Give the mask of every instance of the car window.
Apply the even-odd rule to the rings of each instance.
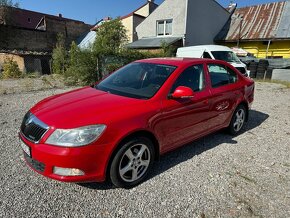
[[[231,84],[237,82],[238,78],[236,73],[231,69],[223,65],[219,64],[208,64],[208,69],[211,81],[212,87],[214,88],[229,84]]]
[[[203,58],[205,58],[212,59],[212,58],[208,52],[204,52],[203,54]]]
[[[219,60],[223,60],[227,62],[231,62],[240,63],[240,61],[238,57],[231,51],[211,51],[211,52],[215,59]]]
[[[170,66],[159,64],[135,62],[123,67],[116,71],[97,85],[96,88],[97,89],[108,92],[118,95],[135,98],[146,99],[153,97],[171,74],[173,73],[176,68],[175,66]]]
[[[173,93],[178,86],[185,86],[191,88],[194,92],[198,92],[204,90],[205,86],[205,81],[204,77],[203,64],[199,65],[192,66],[183,71],[177,79],[173,86],[171,90],[171,94]]]

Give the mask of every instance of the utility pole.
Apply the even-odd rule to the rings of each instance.
[[[240,17],[239,31],[237,45],[238,49],[239,47],[240,41],[242,37],[241,36],[242,26],[243,20],[243,16]]]

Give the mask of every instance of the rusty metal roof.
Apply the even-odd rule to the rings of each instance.
[[[241,8],[236,9],[234,13],[231,18],[221,31],[215,38],[216,41],[237,41],[238,39],[243,40],[260,40],[278,38],[290,38],[290,1],[284,1],[280,2],[275,2],[271,3],[252,6]]]

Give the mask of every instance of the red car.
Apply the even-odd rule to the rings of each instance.
[[[33,170],[47,177],[66,182],[102,182],[108,177],[116,187],[132,187],[142,182],[149,172],[154,161],[161,155],[203,136],[224,128],[228,128],[230,133],[235,134],[239,133],[248,117],[249,110],[254,98],[254,81],[245,77],[228,63],[222,61],[205,59],[160,58],[136,61],[118,70],[93,87],[87,87],[47,98],[38,103],[25,115],[19,134],[26,161]]]

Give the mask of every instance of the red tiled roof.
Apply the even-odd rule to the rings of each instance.
[[[135,16],[137,16],[143,18],[147,18],[138,14],[136,14],[133,12],[129,14],[124,16],[120,17],[120,20],[122,20],[134,15]]]
[[[236,10],[232,16],[229,27],[224,27],[220,34],[223,35],[222,40],[220,36],[217,36],[217,41],[223,40],[226,41],[237,41],[239,37],[240,39],[245,40],[269,39],[274,37],[279,25],[286,2],[277,2],[265,4],[258,5],[236,9]]]

